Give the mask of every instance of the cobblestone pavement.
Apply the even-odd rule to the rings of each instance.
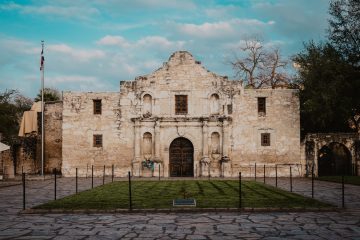
[[[346,203],[347,209],[331,212],[292,212],[254,213],[193,213],[105,214],[44,214],[26,215],[18,214],[22,207],[22,185],[17,185],[0,188],[0,239],[223,239],[356,239],[360,239],[360,186],[345,185],[348,192]],[[27,208],[50,200],[54,198],[52,179],[43,181],[27,181]],[[319,192],[315,192],[315,197],[330,202],[337,203],[341,192],[338,184],[316,181],[315,185]],[[60,178],[58,182],[58,197],[66,196],[75,192],[74,179],[68,178]],[[293,190],[308,195],[308,187],[311,183],[306,179],[294,179]],[[91,188],[91,179],[79,179],[79,191]],[[288,190],[288,179],[279,179],[278,186]],[[95,179],[95,186],[102,184],[102,179]],[[274,183],[273,179],[266,179],[266,182],[272,185]]]

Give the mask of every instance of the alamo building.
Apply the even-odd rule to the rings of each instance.
[[[146,177],[158,176],[169,177],[237,177],[240,170],[244,176],[254,176],[255,168],[260,176],[266,166],[266,176],[275,176],[275,166],[278,167],[278,176],[289,176],[289,166],[292,166],[292,176],[304,176],[304,169],[301,155],[299,99],[295,89],[257,89],[245,88],[242,81],[229,79],[225,76],[220,76],[204,68],[189,52],[179,51],[172,54],[167,62],[150,74],[137,77],[131,81],[120,81],[120,92],[63,92],[63,101],[46,103],[45,114],[45,172],[51,172],[55,167],[65,176],[74,176],[77,167],[79,176],[88,176],[93,165],[95,175],[102,175],[104,164],[109,172],[113,165],[115,176],[124,177],[130,170],[133,176]],[[34,169],[34,161],[17,161],[15,168],[23,167],[25,172]]]

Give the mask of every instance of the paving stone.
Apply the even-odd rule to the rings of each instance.
[[[285,239],[360,239],[360,186],[351,187],[348,193],[352,201],[346,210],[330,212],[275,212],[251,213],[247,212],[205,213],[157,213],[147,214],[143,213],[121,214],[49,214],[17,215],[22,206],[21,186],[12,186],[5,188],[0,188],[0,239],[83,239],[204,239],[219,239],[223,240],[239,238],[250,239],[257,239],[261,238],[270,240]],[[53,197],[48,194],[52,192],[53,183],[47,180],[31,182],[26,205],[32,206],[49,201]],[[315,182],[320,193],[316,194],[317,198],[333,202],[338,202],[338,192],[330,192],[332,184]],[[301,194],[308,194],[305,189],[310,186],[308,181],[301,179],[294,179],[293,183],[297,185],[295,189]],[[74,184],[63,177],[62,187],[59,191],[59,196],[66,196],[74,192],[61,189],[66,189],[66,184]],[[288,185],[284,181],[280,187],[287,189]]]

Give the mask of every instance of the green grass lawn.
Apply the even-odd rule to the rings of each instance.
[[[344,176],[344,182],[347,184],[360,185],[360,176]],[[318,177],[317,180],[325,181],[336,182],[341,183],[342,179],[341,176],[321,176],[323,177]]]
[[[134,209],[161,208],[172,208],[172,199],[192,198],[196,199],[198,208],[237,208],[239,205],[239,188],[238,181],[232,180],[191,180],[167,181],[132,181],[132,201]],[[89,190],[35,207],[35,208],[46,209],[113,209],[120,208],[125,209],[129,207],[128,182],[121,181],[108,184]],[[329,207],[330,205],[308,198],[256,182],[252,181],[243,181],[242,186],[242,207],[251,207],[255,208],[264,207],[280,207],[284,208],[303,207]]]

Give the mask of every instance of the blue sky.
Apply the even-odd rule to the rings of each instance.
[[[87,91],[119,91],[119,80],[132,80],[137,76],[149,73],[160,67],[175,50],[189,50],[207,69],[234,79],[234,72],[228,62],[246,39],[255,36],[261,37],[267,47],[279,47],[283,56],[288,57],[300,51],[303,43],[312,39],[318,41],[326,38],[329,0],[155,0],[39,0],[7,1],[1,0],[0,5],[0,90],[16,89],[26,96],[34,97],[40,88],[40,74],[39,67],[41,47],[41,40],[45,40],[45,86],[60,90]]]

